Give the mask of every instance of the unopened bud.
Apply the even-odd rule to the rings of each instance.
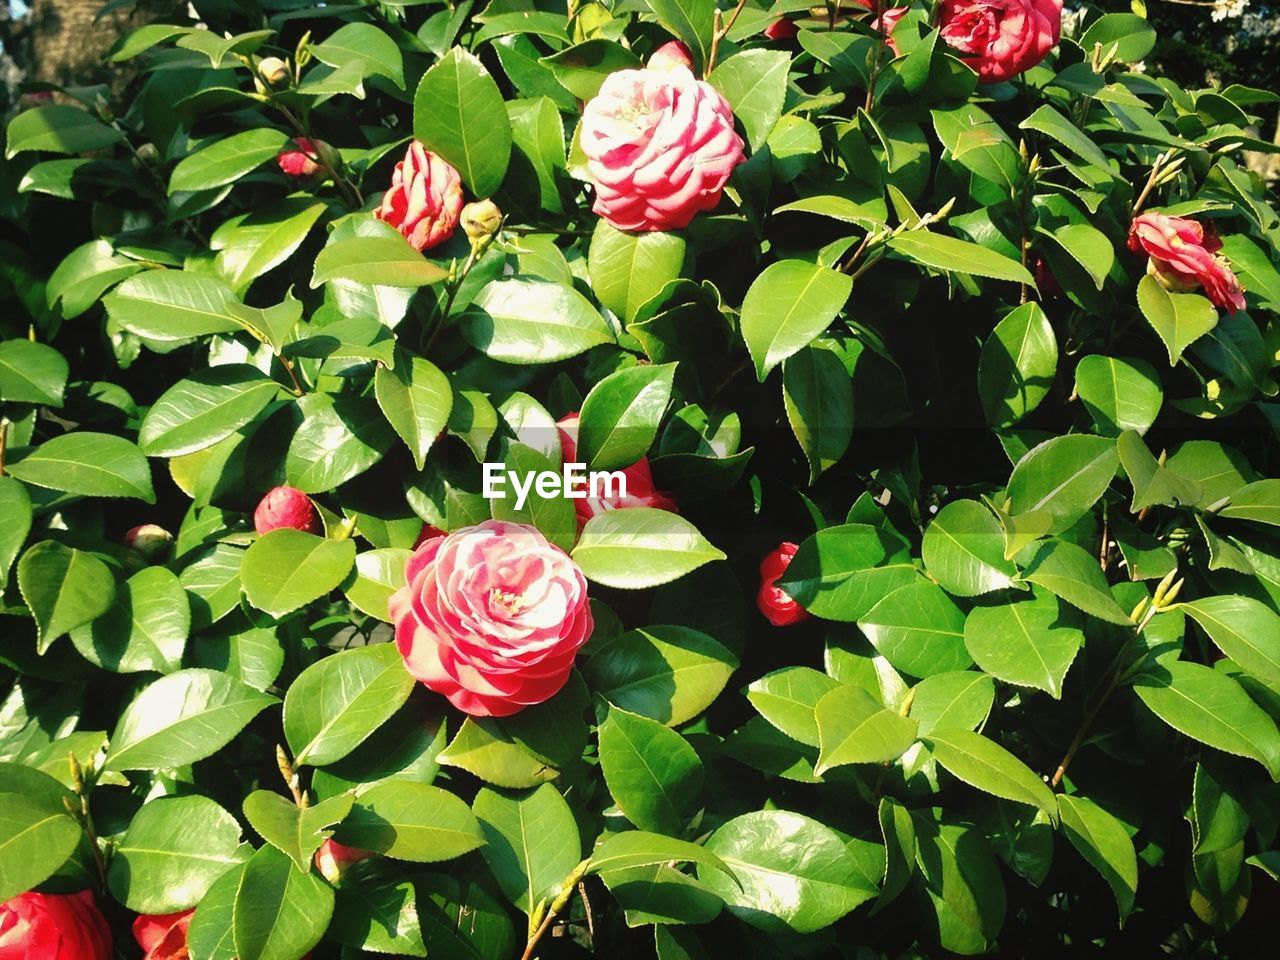
[[[73,752],[68,752],[69,773],[72,790],[77,794],[83,793],[84,789],[84,784],[83,771],[81,765]]]
[[[124,538],[125,545],[141,554],[148,561],[157,559],[167,550],[174,540],[173,535],[165,529],[155,524],[144,524],[134,527],[127,531]]]
[[[263,81],[272,87],[277,86],[284,82],[290,75],[289,65],[285,60],[275,57],[268,57],[261,60],[258,65],[258,72]]]
[[[137,159],[143,163],[150,165],[155,164],[160,158],[159,152],[155,144],[148,142],[137,148]]]
[[[464,205],[460,215],[460,224],[474,247],[488,242],[497,232],[501,226],[503,219],[502,211],[493,201],[488,199]]]
[[[660,47],[650,58],[648,65],[649,70],[668,71],[681,68],[692,70],[693,62],[691,51],[685,44],[680,41],[673,40]]]

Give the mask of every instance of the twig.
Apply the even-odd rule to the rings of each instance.
[[[565,908],[584,877],[591,862],[589,858],[580,863],[569,875],[562,884],[558,894],[549,906],[540,924],[530,936],[520,960],[531,960],[537,945],[541,939],[552,927],[559,913]]]
[[[299,778],[283,746],[277,745],[276,757],[278,767],[293,797],[295,803],[300,809],[309,806],[304,792],[300,789]]]
[[[295,367],[292,361],[279,352],[277,356],[282,365],[289,375],[293,383],[294,394],[299,397],[303,396],[305,391],[297,375]]]
[[[870,114],[874,105],[875,95],[875,90],[882,64],[884,51],[887,47],[887,42],[883,35],[882,4],[881,0],[874,0],[872,24],[876,26],[879,35],[876,43],[864,106],[865,111]]]
[[[7,449],[8,434],[11,421],[6,416],[0,419],[0,477],[5,476],[5,461]]]
[[[704,69],[704,75],[710,75],[716,65],[720,44],[732,29],[746,4],[746,0],[738,0],[736,7],[731,13],[726,24],[721,11],[717,9],[714,15],[714,31],[711,46]]]
[[[593,912],[590,901],[587,894],[585,881],[580,881],[577,887],[578,893],[583,904],[587,926],[588,938],[589,943],[594,946],[595,929]]]

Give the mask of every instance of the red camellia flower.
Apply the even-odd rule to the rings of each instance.
[[[289,176],[300,178],[311,178],[322,172],[323,168],[318,161],[324,151],[331,151],[331,147],[321,141],[299,137],[293,139],[294,148],[282,151],[277,157],[277,162],[281,170]]]
[[[319,516],[313,503],[308,496],[298,489],[288,486],[279,486],[268,492],[261,500],[254,512],[254,525],[258,534],[263,535],[275,529],[290,528],[318,535],[322,529]]]
[[[797,543],[783,542],[763,559],[760,566],[761,584],[757,599],[757,607],[773,626],[787,626],[806,619],[809,615],[798,603],[780,588],[776,586],[776,582],[788,568],[798,548]]]
[[[373,856],[369,851],[347,846],[330,839],[326,839],[313,857],[317,870],[331,883],[337,883],[347,868],[352,864]]]
[[[375,213],[377,218],[392,225],[419,251],[430,249],[448,240],[456,229],[464,202],[462,183],[457,170],[443,159],[425,148],[421,142],[415,140],[410,145],[403,160],[395,166],[391,185]]]
[[[776,41],[792,39],[798,34],[799,29],[795,22],[787,18],[780,18],[770,23],[763,33],[767,39]]]
[[[1185,291],[1203,288],[1204,294],[1218,307],[1231,313],[1245,309],[1246,304],[1239,281],[1226,260],[1216,254],[1222,245],[1220,239],[1197,221],[1152,212],[1139,215],[1132,222],[1128,240],[1130,250],[1149,255],[1148,272],[1169,290]]]
[[[962,59],[974,68],[982,82],[989,83],[1004,81],[1038,64],[1060,40],[1062,0],[943,0],[940,33],[944,41],[963,55]]]
[[[617,495],[606,497],[573,499],[579,530],[593,517],[610,510],[631,507],[649,507],[678,513],[678,504],[669,494],[656,490],[647,457],[642,457],[639,461],[621,470],[626,479],[626,496]],[[559,431],[562,455],[565,462],[577,462],[577,435],[579,414],[575,412],[563,417],[557,424]]]
[[[395,593],[389,603],[398,646],[409,672],[427,687],[446,696],[455,707],[473,716],[507,716],[553,697],[567,682],[577,651],[589,637],[594,626],[583,575],[573,560],[530,525],[491,520],[427,541],[413,553],[406,566],[407,585]]]
[[[195,909],[164,915],[139,915],[135,920],[132,927],[133,934],[140,947],[146,952],[143,960],[188,960],[187,933],[195,911]]]
[[[734,167],[743,159],[744,143],[735,131],[731,107],[721,94],[707,82],[697,79],[676,56],[659,51],[647,69],[619,70],[608,75],[596,96],[584,108],[580,138],[596,193],[593,210],[620,231],[674,230],[687,226],[696,213],[714,208]]]
[[[88,890],[69,895],[46,894],[31,892],[22,894],[0,904],[0,960],[112,960],[113,944],[110,930]]]
[[[417,538],[414,543],[412,549],[416,549],[426,542],[435,538],[445,536],[446,532],[432,525],[424,523]]]

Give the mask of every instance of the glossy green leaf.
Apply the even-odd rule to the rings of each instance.
[[[410,880],[380,882],[344,882],[336,892],[334,915],[326,934],[327,938],[349,947],[375,954],[391,954],[397,956],[424,957],[428,954],[421,927],[415,886]]]
[[[1076,369],[1075,389],[1101,434],[1115,437],[1128,430],[1144,433],[1154,423],[1163,402],[1163,394],[1158,374],[1152,366],[1140,360],[1091,355],[1081,359]]]
[[[365,551],[356,555],[354,570],[342,587],[348,599],[360,612],[390,623],[388,603],[393,593],[405,584],[405,566],[411,552],[404,548],[383,548]]]
[[[37,632],[37,652],[42,653],[58,638],[106,613],[111,606],[116,590],[115,580],[107,565],[90,553],[69,547],[55,541],[43,541],[30,547],[19,560],[17,570],[19,590],[35,621]]]
[[[147,456],[174,457],[204,449],[223,439],[254,419],[278,393],[278,385],[255,368],[246,364],[229,364],[209,368],[177,383],[163,394],[149,410],[140,427],[139,446]]]
[[[454,47],[425,73],[414,95],[414,137],[455,167],[473,196],[486,198],[495,192],[506,174],[512,143],[511,130],[501,93],[479,58],[460,47]]]
[[[1064,531],[1089,510],[1101,497],[1109,485],[1119,465],[1115,441],[1106,438],[1075,434],[1051,438],[1033,448],[1017,462],[1007,484],[1008,510],[1015,515],[1044,510],[1053,517],[1052,534]]]
[[[18,462],[5,465],[9,474],[30,484],[81,496],[133,498],[149,503],[155,503],[150,467],[146,458],[136,445],[120,436],[76,430],[46,441]]]
[[[669,401],[677,364],[632,366],[613,373],[595,385],[583,401],[578,429],[578,455],[590,470],[614,470],[630,466],[647,453],[656,435],[661,418]]]
[[[1032,598],[986,607],[976,607],[967,616],[964,629],[966,647],[979,668],[1005,682],[1046,691],[1055,698],[1061,698],[1063,680],[1086,638],[1075,617],[1062,607],[1056,597],[1048,591],[1037,589]]]
[[[926,528],[921,549],[927,572],[947,591],[957,596],[976,596],[1011,587],[1017,568],[1004,557],[1004,533],[998,520],[986,507],[974,500],[956,500],[942,508]]]
[[[27,403],[62,407],[69,370],[67,362],[59,352],[50,346],[24,339],[13,339],[0,342],[0,402]]]
[[[668,862],[692,862],[731,877],[730,867],[709,848],[691,842],[638,830],[628,830],[607,836],[590,854],[589,875]]]
[[[124,710],[111,737],[105,767],[109,770],[162,770],[196,762],[215,753],[228,743],[262,710],[279,701],[274,697],[253,689],[222,672],[191,667],[163,677],[146,686]]]
[[[399,88],[404,89],[404,73],[401,53],[395,42],[386,32],[371,24],[357,22],[345,24],[320,43],[311,45],[309,49],[318,61],[338,69],[355,67],[360,77],[372,75],[385,77]]]
[[[103,298],[103,303],[111,319],[126,330],[148,339],[163,342],[179,341],[211,334],[233,332],[240,328],[230,308],[235,301],[234,293],[225,282],[215,277],[179,270],[148,270],[128,278]]]
[[[915,741],[917,721],[885,708],[861,687],[846,685],[832,690],[819,700],[815,712],[820,744],[820,755],[814,772],[820,776],[827,770],[847,764],[890,763],[898,759]]]
[[[1132,909],[1137,889],[1138,877],[1137,859],[1133,843],[1121,822],[1087,798],[1062,794],[1057,797],[1063,832],[1080,853],[1105,879],[1115,895],[1122,925]]]
[[[41,884],[59,869],[75,851],[81,838],[81,827],[63,810],[23,794],[0,791],[0,896],[8,900]]]
[[[788,568],[776,583],[813,615],[827,619],[852,622],[864,617],[878,600],[902,586],[912,583],[917,577],[917,570],[910,560],[904,544],[897,538],[881,529],[867,524],[847,524],[821,530],[803,542]]]
[[[415,681],[405,668],[396,645],[387,643],[355,648],[325,657],[302,672],[289,688],[285,698],[283,724],[286,738],[297,764],[325,765],[342,759],[371,735],[400,708],[412,691]]]
[[[1125,626],[1131,626],[1131,620],[1114,598],[1095,558],[1075,544],[1060,540],[1051,540],[1042,544],[1035,552],[1023,573],[1024,579],[1038,585],[1085,612],[1104,621]]]
[[[424,257],[400,236],[358,236],[330,243],[316,258],[311,283],[312,287],[342,281],[386,287],[413,289],[442,282],[449,276],[447,271]]]
[[[767,721],[788,737],[802,744],[818,747],[821,741],[816,716],[817,703],[825,696],[841,686],[838,680],[822,672],[803,666],[790,666],[774,671],[751,683],[746,690],[746,697]]]
[[[468,342],[495,360],[518,364],[549,363],[573,357],[595,346],[613,341],[614,337],[604,319],[585,297],[572,288],[548,281],[519,278],[503,278],[489,283],[474,300],[472,309],[462,316],[461,330]]]
[[[891,238],[886,243],[890,250],[912,261],[931,268],[948,272],[1008,281],[1034,286],[1035,282],[1030,273],[1018,262],[995,251],[969,241],[917,229]]]
[[[1231,494],[1231,501],[1219,511],[1219,515],[1226,518],[1248,520],[1280,527],[1280,479],[1265,479],[1248,484]]]
[[[6,139],[6,160],[22,152],[43,151],[61,154],[81,154],[109,147],[123,139],[123,134],[113,127],[107,125],[86,110],[70,104],[51,104],[23,111],[8,124]]]
[[[770,265],[752,283],[743,300],[741,315],[741,333],[750,353],[761,383],[774,367],[806,346],[829,326],[844,305],[852,289],[852,282],[848,276],[821,266],[798,260],[784,260]]]
[[[291,141],[282,131],[266,128],[239,132],[216,140],[180,161],[174,169],[169,182],[169,194],[211,189],[231,183],[277,156]]]
[[[635,507],[608,511],[591,518],[583,530],[572,556],[588,579],[606,586],[624,589],[635,589],[655,586],[675,580],[709,562],[724,559],[725,554],[710,544],[690,522],[679,515],[655,508]]]
[[[377,401],[387,419],[408,447],[419,470],[423,468],[426,456],[436,438],[445,429],[453,404],[453,391],[448,379],[435,365],[420,357],[403,355],[398,358],[394,369],[379,367],[374,380]]]
[[[811,347],[806,347],[783,362],[783,396],[785,411],[793,432],[810,466],[811,483],[844,456],[853,437],[854,419],[854,389],[848,373],[838,356],[832,351]]]
[[[972,663],[964,643],[964,615],[940,587],[930,582],[920,581],[902,586],[887,595],[858,620],[858,626],[875,648],[897,669],[917,677],[967,668]]]
[[[1214,328],[1218,321],[1218,311],[1207,298],[1195,293],[1178,293],[1167,291],[1154,277],[1147,275],[1139,282],[1137,295],[1139,308],[1166,347],[1171,366],[1176,365],[1186,348]]]
[[[333,835],[332,827],[341,821],[350,811],[354,798],[350,793],[341,794],[303,808],[280,794],[266,790],[256,790],[244,799],[244,816],[263,839],[287,855],[301,872],[309,874],[314,855],[326,839]]]
[[[553,897],[559,887],[581,861],[581,842],[576,821],[568,804],[554,786],[546,784],[516,798],[484,788],[476,796],[472,807],[487,840],[482,852],[504,894],[518,909],[531,914],[538,904]]]
[[[732,107],[734,115],[741,121],[753,154],[761,150],[782,113],[787,91],[788,72],[791,65],[791,55],[781,50],[753,49],[742,51],[718,63],[707,79],[722,94]],[[679,0],[657,0],[661,2],[673,3]],[[713,0],[700,0],[709,4]]]
[[[329,924],[333,912],[334,896],[332,888],[312,872],[299,872],[288,857],[273,846],[267,845],[259,849],[244,867],[235,896],[231,922],[237,960],[295,960],[317,945]]]
[[[0,476],[0,512],[5,518],[5,523],[0,524],[0,584],[7,583],[11,568],[31,529],[33,516],[31,500],[23,484],[11,477]]]
[[[995,684],[990,676],[982,672],[969,670],[935,674],[921,681],[912,688],[912,700],[908,715],[917,721],[919,736],[924,737],[934,729],[954,729],[979,730],[985,723],[993,705],[995,696]]]
[[[593,291],[600,302],[625,322],[630,322],[643,305],[658,295],[668,283],[680,277],[686,254],[686,240],[681,234],[673,232],[653,232],[631,233],[620,231],[601,218],[594,228],[588,253],[588,271]]]
[[[983,345],[978,364],[978,388],[987,422],[995,426],[1009,426],[1035,410],[1048,393],[1056,373],[1058,349],[1053,329],[1040,306],[1031,301],[1015,309],[1000,321]]]
[[[609,705],[605,710],[599,726],[599,747],[600,767],[610,794],[625,816],[639,829],[670,835],[680,835],[697,806],[704,782],[703,765],[694,750],[680,734],[656,721]]]
[[[1271,683],[1280,683],[1280,615],[1259,601],[1249,597],[1223,595],[1181,602],[1178,607],[1196,620],[1222,652],[1246,670]]]
[[[395,436],[375,402],[369,398],[347,396],[335,398],[322,394],[307,394],[298,401],[298,411],[303,418],[289,441],[284,460],[285,479],[288,483],[307,493],[327,491],[361,474],[379,461],[395,441]]]
[[[104,669],[120,673],[148,671],[171,673],[179,669],[190,628],[191,617],[186,593],[177,576],[164,567],[146,567],[134,575],[117,589],[111,608],[100,617],[71,631],[71,639],[83,657]]]
[[[475,816],[460,798],[438,787],[403,781],[390,781],[369,789],[359,796],[350,814],[338,830],[337,839],[344,844],[376,852],[395,859],[423,863],[429,863],[454,859],[481,846],[485,840]]]
[[[1055,819],[1057,812],[1055,797],[1043,780],[1014,755],[994,741],[977,733],[961,729],[935,730],[922,739],[941,766],[959,779],[978,789],[1002,798],[1036,806]]]
[[[245,553],[241,567],[241,577],[246,597],[252,605],[278,619],[340,586],[352,567],[356,551],[354,542],[331,540],[289,527],[271,531],[253,543]]]

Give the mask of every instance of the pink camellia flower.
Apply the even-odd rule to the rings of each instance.
[[[462,185],[458,170],[415,139],[410,145],[403,160],[396,165],[391,186],[385,194],[375,217],[392,225],[419,251],[430,249],[448,240],[456,229],[464,202]]]
[[[139,946],[145,951],[144,960],[188,960],[187,934],[195,911],[190,910],[164,915],[138,915],[132,926],[132,932]]]
[[[33,892],[24,893],[0,904],[0,960],[111,960],[113,953],[112,933],[88,890],[69,895],[44,894]]]
[[[593,210],[617,229],[627,231],[675,230],[687,226],[696,213],[714,208],[734,167],[743,159],[744,143],[735,131],[732,110],[723,96],[708,83],[698,79],[673,55],[657,55],[649,68],[617,71],[609,75],[583,111],[580,140],[597,193]]]
[[[987,83],[1004,81],[1038,64],[1060,40],[1062,0],[943,0],[939,33],[945,42],[965,56],[961,58],[977,72],[981,81]]]
[[[1246,304],[1239,281],[1226,260],[1216,254],[1222,244],[1214,232],[1208,231],[1197,221],[1151,212],[1140,214],[1132,222],[1127,245],[1132,251],[1149,255],[1148,272],[1168,289],[1182,291],[1202,288],[1207,298],[1218,307],[1231,313],[1245,309]]]
[[[473,716],[507,716],[550,698],[566,684],[577,652],[591,634],[594,625],[584,576],[572,559],[531,526],[506,521],[491,520],[427,541],[413,553],[406,566],[407,585],[395,593],[389,602],[398,648],[410,673],[430,689],[442,694],[458,709]]]
[[[323,151],[332,151],[331,147],[322,141],[299,137],[293,139],[293,148],[286,148],[277,157],[277,162],[281,170],[287,175],[298,178],[313,178],[324,170],[319,160]]]
[[[886,44],[896,57],[900,54],[898,47],[892,36],[893,31],[902,16],[908,12],[909,8],[904,6],[892,8],[885,10],[873,21],[872,26],[886,35]]]
[[[757,598],[758,609],[774,627],[788,626],[806,619],[809,615],[806,610],[784,591],[776,586],[776,582],[788,568],[798,549],[798,545],[791,542],[783,542],[763,558],[760,567],[761,583]]]
[[[647,456],[620,471],[626,479],[626,496],[617,495],[604,497],[573,499],[579,530],[593,517],[611,510],[632,507],[649,507],[678,513],[678,505],[670,495],[656,490]],[[562,455],[565,462],[577,462],[577,437],[579,414],[575,412],[564,417],[556,424],[559,430]]]
[[[254,512],[254,525],[259,536],[280,528],[290,528],[318,535],[323,528],[314,504],[306,494],[296,488],[288,486],[279,486],[268,492],[261,500]]]
[[[764,34],[767,39],[775,41],[789,40],[797,36],[799,29],[795,21],[784,17],[775,20],[766,27]]]
[[[326,839],[314,855],[314,863],[318,871],[331,883],[336,884],[350,865],[373,856],[372,852],[341,844],[331,839]]]

